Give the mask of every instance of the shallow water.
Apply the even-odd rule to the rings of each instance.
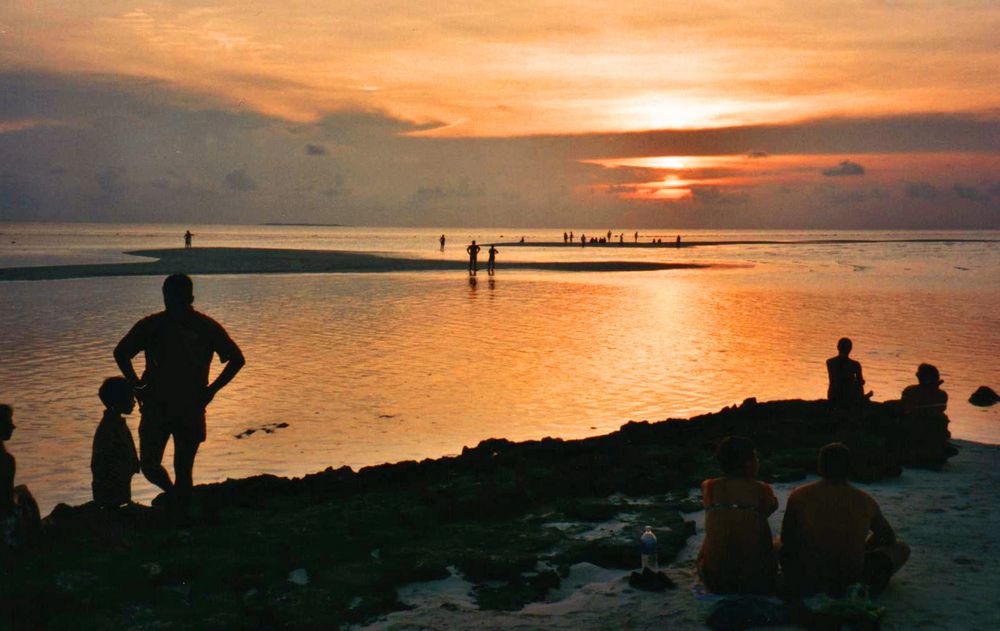
[[[958,437],[1000,443],[1000,408],[978,409],[965,401],[978,385],[1000,386],[1000,243],[902,243],[731,246],[673,249],[502,248],[498,276],[470,284],[464,274],[427,273],[196,277],[196,306],[225,324],[248,358],[248,366],[209,409],[209,438],[199,454],[195,481],[204,482],[264,472],[299,475],[330,466],[353,466],[454,453],[485,438],[581,437],[612,431],[628,420],[678,418],[718,409],[746,398],[820,398],[825,395],[825,359],[834,354],[837,337],[850,335],[876,399],[896,398],[922,360],[937,364],[951,395],[952,432]],[[0,283],[1,400],[15,404],[17,429],[9,448],[18,458],[18,482],[30,484],[45,511],[58,502],[89,499],[89,450],[101,409],[95,393],[102,378],[117,372],[110,351],[137,318],[159,309],[159,278],[112,278]],[[176,245],[183,230],[173,226],[1,225],[0,266],[127,260],[121,250]],[[444,254],[435,247],[439,230],[201,226],[193,228],[196,244],[349,249],[422,256],[462,257],[468,237],[499,241],[500,230],[455,231]],[[503,260],[586,260],[599,258],[742,263],[750,267],[631,273],[504,272]],[[929,233],[733,233],[685,233],[685,239],[930,238]],[[289,427],[236,439],[244,429],[287,421]],[[152,497],[153,488],[138,476],[132,486],[138,499]],[[949,238],[1000,238],[998,232],[941,234]],[[527,242],[561,238],[561,233],[534,231]]]

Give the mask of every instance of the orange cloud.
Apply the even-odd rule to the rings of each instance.
[[[80,0],[55,11],[38,4],[6,3],[0,10],[0,71],[28,69],[64,73],[111,73],[163,79],[185,89],[212,95],[231,106],[301,122],[314,121],[334,110],[376,108],[410,120],[446,122],[435,135],[508,135],[712,127],[795,120],[820,116],[979,110],[998,106],[1000,53],[995,36],[1000,6],[989,3],[966,6],[861,2],[846,10],[842,3],[718,2],[697,7],[646,0],[622,8],[591,0],[573,3],[572,10],[520,0],[470,0],[459,9],[444,0],[380,3],[376,16],[369,3],[353,0],[324,3],[290,0],[279,5],[261,0],[227,0],[204,7]]]

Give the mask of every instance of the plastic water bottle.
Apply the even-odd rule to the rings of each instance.
[[[641,557],[641,566],[642,570],[649,569],[652,571],[658,571],[657,548],[657,539],[652,531],[651,526],[647,525],[640,541]]]

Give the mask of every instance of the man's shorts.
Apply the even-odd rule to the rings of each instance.
[[[205,408],[200,406],[193,406],[170,408],[162,404],[151,401],[145,401],[141,406],[141,417],[139,427],[140,440],[166,443],[167,439],[172,435],[176,441],[200,443],[206,440],[206,421]]]

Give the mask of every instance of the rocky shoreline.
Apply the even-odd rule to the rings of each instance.
[[[686,420],[628,423],[612,434],[578,440],[545,439],[520,443],[490,438],[454,457],[372,466],[355,472],[345,466],[294,479],[264,475],[196,487],[192,514],[180,520],[144,506],[111,518],[89,506],[59,506],[46,518],[40,541],[6,559],[0,616],[15,628],[309,628],[332,628],[366,621],[405,607],[396,596],[400,585],[459,574],[472,584],[479,609],[514,610],[545,597],[577,562],[627,570],[639,565],[635,541],[628,534],[650,523],[659,535],[661,562],[673,560],[695,529],[681,514],[698,508],[689,490],[716,472],[711,453],[721,437],[735,433],[752,437],[761,453],[761,479],[776,482],[800,480],[814,470],[816,449],[834,439],[847,443],[855,456],[854,479],[868,481],[897,477],[905,466],[940,468],[954,452],[938,430],[917,432],[900,424],[897,402],[871,403],[851,413],[830,410],[825,401],[783,401],[759,403],[750,398],[741,405]],[[583,536],[587,524],[618,520],[622,536]]]

